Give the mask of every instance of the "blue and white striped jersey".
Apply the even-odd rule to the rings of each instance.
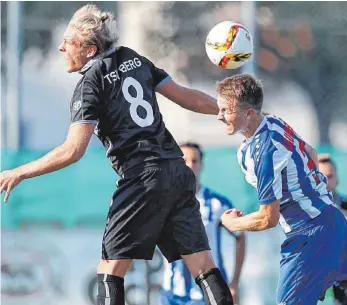
[[[291,127],[282,120],[274,116],[266,115],[254,135],[243,142],[237,153],[238,161],[242,170],[245,174],[247,181],[257,189],[259,204],[267,204],[280,199],[280,223],[285,233],[296,230],[305,225],[309,221],[319,215],[328,205],[332,204],[332,198],[331,193],[327,191],[325,176],[319,172],[314,162],[305,149],[305,143],[294,131]]]
[[[221,271],[225,279],[228,279],[226,273],[223,262],[221,243],[221,231],[222,227],[220,223],[220,217],[226,209],[234,208],[229,200],[206,187],[202,186],[196,197],[200,204],[200,210],[205,227],[214,261]],[[193,300],[203,300],[203,296],[200,289],[196,284],[188,269],[182,260],[176,261],[170,264],[165,259],[164,277],[162,289],[172,292],[175,295],[181,297],[187,297]],[[234,232],[233,235],[237,235],[241,233]]]

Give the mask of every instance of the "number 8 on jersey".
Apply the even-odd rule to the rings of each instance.
[[[135,79],[131,77],[127,77],[124,81],[122,86],[122,90],[125,100],[130,103],[130,113],[131,117],[135,123],[141,127],[149,126],[153,123],[154,119],[152,106],[148,102],[143,99],[143,89],[140,83]],[[143,107],[146,111],[146,118],[141,118],[137,113],[137,109],[139,106]],[[136,91],[136,97],[130,96],[129,89],[130,85],[134,87]]]

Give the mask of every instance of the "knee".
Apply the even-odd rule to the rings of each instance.
[[[197,266],[195,267],[197,268],[193,269],[192,276],[195,278],[199,277],[200,275],[204,274],[213,269],[217,267],[213,264],[205,264],[203,265]]]
[[[133,260],[127,259],[121,259],[117,260],[101,260],[97,268],[97,273],[100,274],[108,274],[113,275],[124,278],[131,265],[132,261]]]
[[[190,255],[184,256],[182,256],[185,263],[189,269],[193,277],[195,278],[204,273],[214,268],[216,268],[216,266],[209,251],[204,251]]]

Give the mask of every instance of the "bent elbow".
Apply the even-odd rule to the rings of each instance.
[[[276,227],[278,223],[278,221],[276,222],[270,222],[268,226],[269,229],[272,228]]]
[[[72,165],[72,163],[74,163],[78,162],[84,155],[85,154],[85,150],[78,149],[74,148],[71,148],[67,150],[66,157]]]
[[[72,161],[75,163],[79,161],[84,156],[85,152],[86,151],[76,151],[73,155],[72,157]]]
[[[265,223],[265,227],[266,229],[270,229],[276,227],[279,221],[279,216],[275,217],[274,215],[274,217],[270,217],[266,219]]]

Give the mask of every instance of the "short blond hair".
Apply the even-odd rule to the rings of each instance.
[[[111,12],[103,12],[93,4],[88,4],[79,9],[75,13],[70,21],[69,25],[70,25],[77,29],[79,38],[81,39],[81,43],[85,45],[95,45],[97,48],[97,54],[103,53],[105,51],[111,48],[116,43],[117,39],[117,26],[114,14]]]
[[[253,76],[245,74],[239,74],[234,76],[228,77],[221,81],[217,83],[217,91],[220,96],[228,100],[237,100],[240,104],[241,107],[251,107],[256,110],[260,112],[262,108],[263,100],[263,91],[262,86],[259,80],[255,79]]]

